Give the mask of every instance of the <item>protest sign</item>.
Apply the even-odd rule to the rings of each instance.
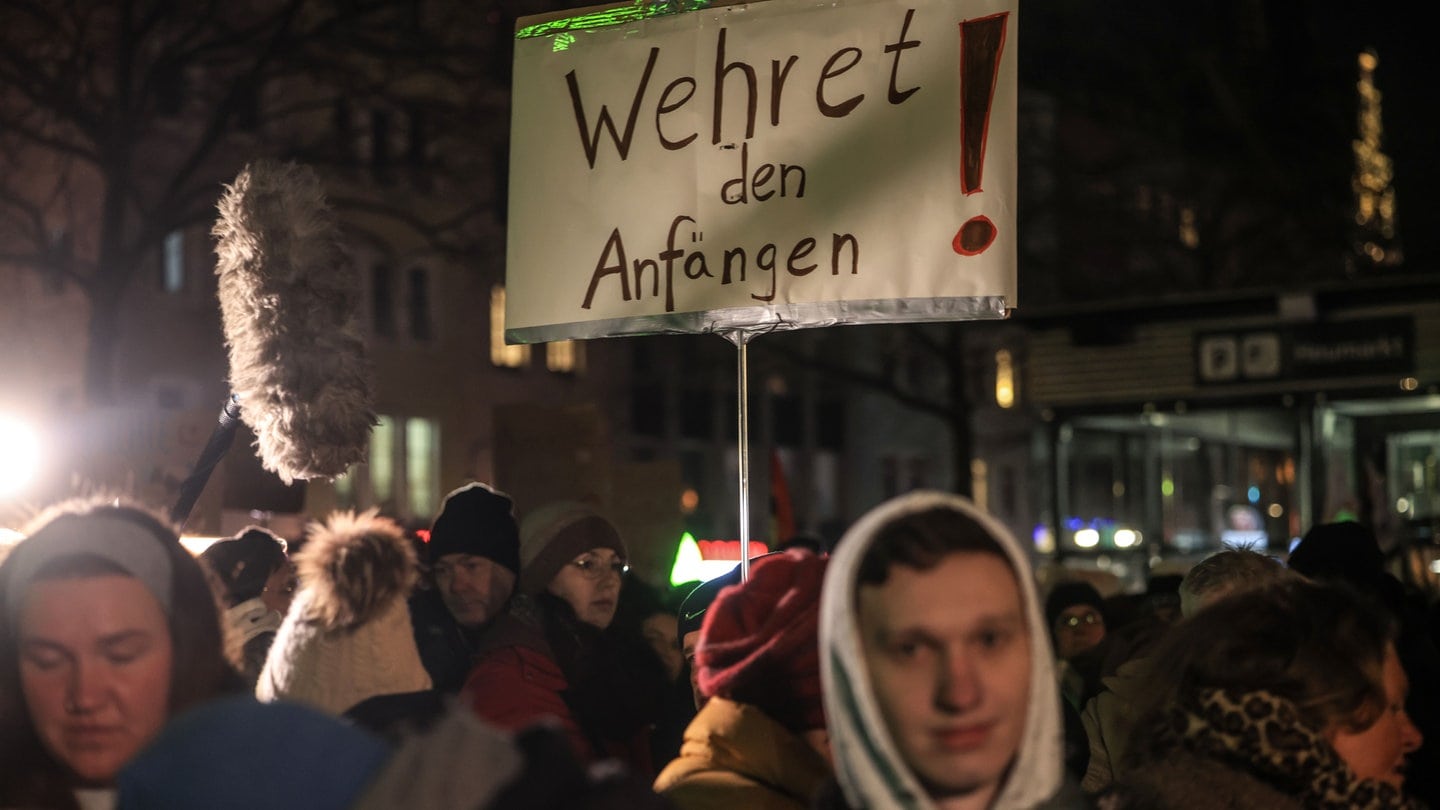
[[[522,342],[648,333],[754,331],[845,323],[1002,317],[1016,305],[1016,0],[769,0],[667,13],[668,6],[622,6],[548,21],[523,20],[515,44],[506,310],[507,341]]]

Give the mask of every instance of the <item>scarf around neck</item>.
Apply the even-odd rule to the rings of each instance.
[[[1424,810],[1424,806],[1408,798],[1390,784],[1357,776],[1322,735],[1303,722],[1294,704],[1267,691],[1238,692],[1210,689],[1201,691],[1189,705],[1171,705],[1153,740],[1153,757],[1169,750],[1182,749],[1235,766],[1288,793],[1296,795],[1309,810]]]

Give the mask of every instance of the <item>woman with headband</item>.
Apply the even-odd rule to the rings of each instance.
[[[113,783],[122,766],[159,732],[171,716],[220,692],[236,678],[224,661],[218,610],[201,567],[179,542],[176,531],[145,508],[115,500],[92,499],[61,504],[40,515],[0,566],[0,779],[0,807],[104,809],[113,805]]]

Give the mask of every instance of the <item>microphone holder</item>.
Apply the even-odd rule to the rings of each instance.
[[[181,484],[178,498],[170,513],[171,519],[178,527],[183,528],[196,502],[203,491],[214,469],[223,458],[232,444],[240,419],[240,405],[238,396],[231,394],[221,411],[217,424],[188,477]]]

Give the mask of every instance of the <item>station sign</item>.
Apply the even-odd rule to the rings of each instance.
[[[1408,316],[1337,322],[1313,323],[1255,329],[1240,329],[1201,332],[1196,335],[1196,379],[1200,385],[1231,384],[1245,382],[1336,379],[1349,377],[1408,374],[1414,370],[1414,322]]]

